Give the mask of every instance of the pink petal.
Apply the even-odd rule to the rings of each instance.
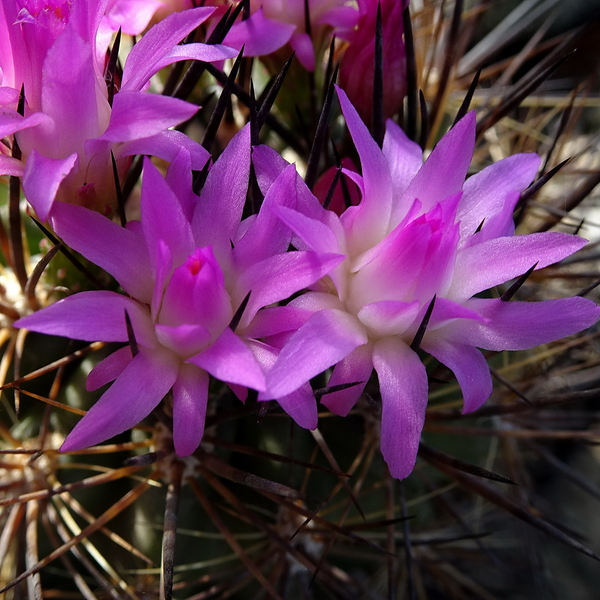
[[[78,158],[77,154],[72,154],[65,159],[55,159],[44,156],[33,149],[27,161],[23,176],[23,187],[25,196],[36,212],[42,222],[47,221],[60,185],[76,165]]]
[[[230,329],[226,328],[218,339],[205,350],[187,360],[207,371],[216,378],[227,383],[239,384],[260,391],[265,390],[265,380],[264,375],[252,352],[244,342]]]
[[[190,223],[184,214],[181,204],[162,176],[148,158],[144,160],[144,173],[142,185],[141,200],[142,225],[151,263],[155,268],[157,241],[162,239],[170,250],[174,267],[184,263],[196,246],[194,241]]]
[[[184,363],[180,366],[177,378],[173,386],[173,439],[176,453],[181,457],[189,456],[197,449],[203,436],[208,397],[209,376],[206,372],[191,364]]]
[[[192,225],[197,245],[202,246],[211,246],[219,262],[228,260],[231,253],[230,241],[236,238],[235,234],[240,222],[247,193],[250,169],[250,128],[248,124],[236,134],[209,172],[193,217]],[[224,187],[223,182],[228,182]]]
[[[113,31],[117,31],[121,26],[123,33],[130,35],[140,35],[148,25],[153,15],[160,7],[165,5],[161,0],[119,0],[110,4],[105,17],[109,20]]]
[[[278,152],[267,146],[261,145],[252,148],[252,160],[259,186],[265,196],[270,188],[283,172],[291,165],[281,157]],[[302,214],[332,226],[335,221],[339,224],[339,219],[330,211],[324,210],[320,202],[310,191],[301,177],[295,172],[296,196],[295,200],[297,210],[301,210]],[[279,184],[287,186],[290,181],[283,177]],[[290,206],[286,201],[285,205]],[[291,171],[295,170],[294,166]]]
[[[354,245],[364,250],[381,239],[387,233],[392,206],[393,194],[389,166],[381,150],[360,118],[344,92],[340,88],[336,88],[341,107],[349,130],[360,157],[364,184],[364,195],[353,220],[351,226]]]
[[[464,305],[442,297],[437,297],[435,301],[435,305],[428,324],[426,336],[431,331],[449,322],[458,319],[469,319],[484,323],[488,320],[474,310]],[[420,324],[430,303],[428,303],[421,306],[421,310],[419,315],[416,319],[416,323]]]
[[[289,394],[311,379],[350,354],[356,347],[367,343],[367,334],[356,318],[345,312],[333,309],[327,309],[316,313],[297,331],[292,335],[288,342],[282,349],[277,361],[267,375],[268,394],[272,397],[277,398]]]
[[[476,123],[474,111],[470,112],[445,135],[441,139],[409,185],[404,194],[401,201],[397,203],[392,219],[393,223],[399,222],[406,206],[411,204],[414,199],[418,198],[423,204],[423,211],[427,212],[434,204],[458,192],[462,189],[472,157],[475,143],[475,129]]]
[[[301,427],[311,430],[317,429],[318,421],[318,412],[317,405],[311,385],[306,383],[290,394],[277,398],[278,403],[289,416],[291,416],[295,423]]]
[[[463,413],[467,413],[477,409],[491,396],[493,386],[488,363],[479,350],[471,346],[461,344],[449,343],[442,338],[433,340],[429,339],[423,341],[422,348],[431,355],[454,372],[463,394],[464,402]]]
[[[87,413],[67,437],[61,448],[63,452],[79,450],[102,442],[135,426],[153,410],[175,383],[178,371],[179,364],[172,352],[140,349],[139,353],[132,360],[113,384]]]
[[[485,318],[485,322],[466,320],[457,321],[448,325],[448,331],[444,330],[444,338],[454,340],[458,343],[467,344],[489,350],[523,350],[554,341],[581,331],[594,324],[600,317],[600,307],[590,300],[578,297],[537,302],[505,302],[499,299],[483,299],[473,298],[466,303],[467,307],[477,312]]]
[[[255,169],[257,179],[260,190],[265,196],[268,192],[270,187],[283,171],[290,165],[277,151],[270,147],[265,145],[259,145],[252,148],[252,162]]]
[[[0,154],[0,174],[5,175],[11,176],[22,177],[24,173],[24,167],[23,163],[19,160]]]
[[[192,191],[193,180],[192,173],[192,162],[190,152],[186,149],[182,147],[173,158],[167,172],[165,179],[169,187],[178,199],[183,213],[187,221],[191,222],[193,211],[198,200],[198,196]]]
[[[297,197],[295,185],[296,174],[294,166],[290,165],[282,174],[278,180],[287,180],[289,185],[271,185],[264,199],[258,214],[251,222],[241,238],[235,245],[234,251],[235,263],[238,269],[242,269],[276,254],[285,252],[288,248],[292,237],[290,229],[286,226],[276,214],[274,208],[282,206],[295,206]]]
[[[262,7],[248,18],[237,23],[232,27],[225,38],[223,43],[239,50],[244,46],[244,56],[260,56],[270,54],[288,43],[295,29],[294,25],[265,17]]]
[[[467,299],[480,292],[519,276],[529,270],[537,262],[537,270],[556,262],[575,252],[586,244],[586,240],[573,235],[555,232],[549,232],[497,238],[469,247],[458,253],[456,260],[452,285],[448,293],[449,298],[460,301]]]
[[[43,141],[39,139],[35,146],[40,152],[53,157],[64,157],[74,152],[83,155],[83,141],[94,138],[106,127],[110,110],[105,90],[101,90],[94,66],[93,52],[90,43],[79,36],[74,27],[67,27],[49,50],[45,60],[42,93],[42,111],[53,119],[55,126],[54,134],[46,136]]]
[[[304,68],[308,71],[312,72],[315,68],[315,53],[311,37],[305,33],[296,31],[292,36],[290,40],[290,45],[295,52],[298,59]]]
[[[423,164],[423,152],[419,145],[408,138],[402,129],[392,120],[388,119],[386,125],[386,131],[384,139],[382,151],[389,164],[395,196],[399,197],[404,192]],[[400,217],[398,212],[396,218]]]
[[[157,157],[171,163],[182,148],[188,151],[192,160],[191,165],[192,169],[201,170],[210,157],[209,153],[197,143],[181,132],[173,130],[168,130],[152,136],[124,143],[119,148],[118,153],[120,157],[134,155],[149,155]]]
[[[522,192],[532,181],[539,168],[541,158],[535,154],[517,154],[494,163],[468,179],[464,184],[464,192],[456,218],[460,221],[461,236],[471,235],[476,231],[482,221],[487,220],[502,208],[501,200],[511,192]]]
[[[340,245],[333,231],[324,223],[283,206],[276,206],[274,209],[275,214],[293,231],[308,248],[317,252],[337,253],[341,252]],[[277,187],[276,182],[271,189]]]
[[[114,96],[110,121],[108,127],[100,139],[116,142],[125,142],[152,136],[190,119],[197,112],[199,107],[179,99],[157,94],[135,91],[121,91]]]
[[[196,248],[183,264],[174,270],[163,295],[161,308],[158,320],[163,324],[175,326],[187,323],[200,324],[211,333],[211,337],[216,338],[229,323],[233,316],[233,312],[230,298],[225,288],[223,273],[213,254],[212,249],[208,248]],[[200,352],[199,348],[191,354]]]
[[[210,334],[205,327],[195,324],[185,324],[174,326],[158,324],[155,327],[158,342],[183,358],[196,354],[206,347],[210,341]]]
[[[297,390],[283,397],[277,398],[277,401],[287,414],[291,416],[298,425],[307,429],[316,429],[318,420],[318,413],[316,401],[311,387],[307,382]],[[253,342],[251,346],[253,353],[266,372],[275,362],[278,354],[277,350],[263,343]],[[259,401],[263,399],[264,393],[259,395]]]
[[[237,301],[240,303],[248,292],[252,292],[240,326],[244,327],[254,316],[260,308],[287,298],[296,292],[313,284],[328,273],[343,260],[344,256],[336,254],[320,254],[313,252],[290,252],[270,257],[249,268],[237,279]]]
[[[342,30],[350,30],[354,28],[358,21],[359,17],[359,13],[354,6],[336,6],[327,9],[325,13],[320,17],[316,19],[315,23],[319,25],[323,24],[327,24]],[[339,31],[336,31],[336,35],[339,35]]]
[[[149,258],[143,238],[126,228],[121,227],[109,219],[96,212],[77,206],[58,202],[53,209],[53,222],[55,231],[70,247],[84,255],[88,260],[101,267],[115,278],[127,293],[143,302],[149,303],[152,296],[152,282]]]
[[[373,349],[373,344],[366,344],[356,348],[346,357],[336,365],[328,382],[328,387],[350,383],[358,383],[358,385],[336,392],[324,395],[320,402],[332,412],[341,416],[346,416],[354,406],[360,397],[370,377],[373,367],[372,355]]]
[[[93,391],[115,380],[123,371],[131,361],[133,357],[130,346],[125,346],[112,353],[96,365],[90,372],[86,380],[86,390]]]
[[[296,330],[308,320],[313,312],[287,305],[283,306],[270,307],[260,310],[249,325],[243,329],[245,337],[258,339],[278,334],[284,331],[292,331]]]
[[[152,66],[152,76],[160,70],[176,62],[187,60],[195,60],[205,62],[220,62],[230,58],[235,58],[239,52],[236,49],[218,44],[190,43],[186,44],[175,45]],[[126,89],[131,90],[140,88],[134,88],[130,80],[126,84]],[[146,83],[141,85],[146,88]],[[145,34],[145,37],[149,34]]]
[[[370,261],[366,264],[361,264],[350,283],[350,297],[353,303],[353,309],[358,310],[364,305],[384,300],[408,302],[415,300],[427,303],[438,290],[430,291],[421,287],[425,285],[436,288],[434,284],[446,278],[449,260],[453,257],[452,248],[447,248],[445,253],[440,251],[440,245],[457,240],[457,232],[449,232],[454,235],[445,235],[443,230],[434,226],[423,216],[404,227],[400,225],[378,245],[364,255],[369,255]],[[359,265],[352,265],[354,270]],[[365,263],[366,257],[360,262]]]
[[[79,293],[59,301],[39,311],[17,320],[13,325],[18,328],[25,328],[31,331],[92,342],[98,341],[113,342],[128,342],[125,316],[126,310],[130,318],[137,342],[141,345],[148,347],[156,347],[156,339],[148,310],[136,301],[123,295],[107,291],[89,291]]]
[[[163,66],[162,61],[185,36],[192,31],[212,14],[216,9],[212,8],[199,8],[173,13],[149,30],[135,45],[129,54],[124,67],[121,89],[140,90],[152,76]]]
[[[376,343],[373,353],[373,365],[378,375],[382,403],[381,426],[381,451],[393,477],[403,479],[411,473],[414,467],[424,422],[428,396],[428,388],[426,371],[417,354],[399,339],[394,337],[381,340]]]
[[[20,131],[41,125],[51,126],[52,119],[43,113],[34,113],[27,117],[23,117],[15,111],[3,106],[0,115],[0,139],[8,136]],[[2,106],[1,101],[0,106]]]
[[[404,333],[414,322],[421,309],[420,303],[416,301],[412,302],[405,302],[390,300],[384,300],[365,305],[361,308],[357,314],[358,319],[378,337],[386,337],[390,335],[396,335]]]

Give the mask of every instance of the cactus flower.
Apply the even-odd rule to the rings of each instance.
[[[171,161],[182,146],[193,156],[193,168],[201,169],[209,156],[199,145],[180,133],[169,129],[194,115],[198,107],[178,99],[150,93],[145,90],[151,77],[160,69],[176,61],[191,59],[217,61],[236,55],[235,50],[223,46],[199,44],[177,45],[180,40],[212,14],[213,8],[201,8],[174,14],[149,30],[129,54],[124,66],[122,81],[111,99],[98,58],[97,32],[105,3],[81,2],[25,2],[25,7],[17,13],[15,2],[4,0],[0,16],[1,54],[2,83],[0,129],[2,137],[15,134],[22,156],[22,160],[9,156],[6,145],[0,152],[0,173],[22,176],[25,195],[43,221],[47,220],[56,199],[86,206],[105,213],[115,208],[116,200],[111,151],[122,175],[132,154],[148,154]],[[18,91],[22,86],[25,94],[24,116],[17,112]]]
[[[81,292],[17,321],[14,325],[39,332],[89,341],[131,342],[125,319],[130,321],[135,343],[122,347],[97,365],[87,379],[88,390],[115,381],[70,433],[61,450],[75,450],[99,443],[132,427],[151,412],[171,389],[173,397],[173,436],[175,449],[180,456],[190,455],[201,442],[207,403],[209,375],[227,383],[243,399],[245,389],[266,390],[265,370],[276,359],[277,349],[258,342],[251,332],[262,307],[281,300],[315,282],[344,258],[337,255],[323,255],[310,251],[287,252],[291,233],[272,212],[275,194],[267,195],[259,214],[240,222],[248,185],[250,165],[250,129],[247,125],[231,142],[210,171],[199,198],[192,192],[189,154],[183,149],[171,166],[166,182],[148,159],[145,164],[141,198],[141,221],[130,222],[126,228],[87,208],[59,203],[55,206],[55,229],[65,242],[114,276],[128,296],[110,291]],[[283,396],[280,403],[303,427],[316,427],[317,410],[312,393],[302,389]]]
[[[538,269],[557,262],[586,244],[581,237],[555,232],[515,235],[512,214],[522,190],[532,181],[540,164],[537,154],[520,154],[498,161],[465,181],[475,142],[475,114],[469,113],[444,136],[423,164],[421,150],[390,120],[382,150],[378,147],[343,91],[338,89],[339,101],[362,164],[362,175],[348,171],[362,192],[361,204],[350,207],[340,216],[324,209],[299,178],[285,188],[273,176],[284,163],[265,147],[255,153],[255,163],[264,185],[279,186],[280,195],[298,194],[298,210],[277,206],[276,213],[296,233],[295,247],[343,255],[346,259],[303,295],[281,308],[304,324],[288,328],[287,339],[267,376],[267,395],[274,397],[287,394],[335,364],[329,384],[363,383],[325,396],[323,402],[332,412],[346,416],[360,396],[374,368],[377,373],[381,395],[381,450],[393,476],[404,479],[413,469],[424,421],[428,394],[427,373],[415,349],[415,339],[429,309],[433,308],[419,346],[453,371],[463,392],[465,413],[477,409],[492,394],[492,383],[488,365],[480,350],[523,350],[570,335],[592,325],[600,317],[600,307],[581,297],[532,302],[525,302],[479,297],[480,293],[521,275],[534,266]]]

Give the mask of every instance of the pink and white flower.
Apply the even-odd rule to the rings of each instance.
[[[179,41],[212,14],[212,8],[201,8],[174,14],[147,32],[130,53],[124,66],[122,81],[113,98],[109,98],[103,72],[104,54],[98,55],[97,32],[107,2],[25,2],[20,11],[15,1],[3,0],[0,21],[2,85],[0,96],[0,137],[15,135],[22,154],[22,160],[9,156],[7,147],[0,144],[0,174],[23,176],[24,193],[42,221],[48,219],[55,199],[80,204],[104,212],[110,212],[117,205],[111,159],[112,151],[122,176],[132,155],[149,154],[171,161],[182,146],[193,156],[193,168],[200,170],[208,158],[207,152],[184,135],[169,129],[194,115],[198,107],[178,99],[152,94],[145,90],[151,77],[160,69],[174,62],[187,59],[218,61],[235,55],[236,51],[223,46],[199,44],[178,45]],[[16,111],[20,87],[25,91],[25,112],[22,116]]]
[[[100,363],[89,375],[86,386],[91,390],[115,381],[66,438],[62,451],[75,450],[99,443],[134,426],[154,409],[171,389],[173,396],[173,434],[175,449],[180,456],[192,454],[202,439],[208,396],[209,375],[229,384],[242,400],[247,388],[266,391],[265,369],[276,359],[277,348],[258,342],[253,331],[261,327],[260,308],[281,300],[314,283],[344,258],[337,255],[324,255],[309,251],[287,252],[292,234],[272,212],[275,202],[295,207],[293,199],[282,199],[276,194],[267,194],[259,213],[240,222],[247,192],[250,167],[250,126],[244,127],[231,142],[210,171],[200,197],[192,193],[191,158],[183,148],[172,163],[165,181],[149,160],[145,163],[141,199],[141,219],[122,227],[98,213],[82,207],[58,203],[54,210],[56,231],[67,244],[110,273],[128,295],[107,291],[80,292],[16,322],[16,327],[89,341],[129,342],[125,316],[130,320],[138,351],[134,356],[130,345],[121,348]],[[302,427],[316,427],[317,409],[311,392],[305,388],[282,395],[280,404]],[[247,303],[238,323],[232,325],[233,317],[246,299]]]
[[[382,150],[377,146],[343,91],[338,89],[339,101],[362,163],[362,176],[348,171],[363,193],[360,205],[348,208],[340,217],[324,209],[299,178],[285,182],[275,177],[285,166],[284,161],[264,146],[255,152],[255,165],[264,189],[275,187],[282,196],[296,195],[298,210],[276,206],[277,215],[296,233],[295,247],[343,255],[346,259],[303,295],[284,307],[267,309],[279,323],[278,337],[287,339],[268,374],[266,398],[287,394],[335,364],[329,384],[363,383],[325,396],[323,402],[332,412],[346,416],[360,396],[374,368],[377,374],[382,403],[381,426],[381,450],[393,476],[403,479],[412,471],[424,422],[428,391],[426,370],[414,348],[410,348],[429,308],[436,299],[420,347],[453,371],[463,392],[465,413],[476,409],[491,395],[492,385],[488,364],[478,348],[497,351],[526,349],[570,335],[592,325],[600,315],[600,307],[581,297],[533,302],[523,302],[477,297],[482,292],[526,273],[534,264],[537,270],[560,260],[582,247],[586,241],[576,236],[556,232],[515,235],[512,214],[520,194],[533,179],[540,164],[537,154],[515,155],[495,163],[465,181],[475,142],[475,116],[469,113],[443,137],[423,164],[421,150],[390,120]]]

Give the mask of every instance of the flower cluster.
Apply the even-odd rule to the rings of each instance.
[[[193,454],[202,440],[211,377],[228,385],[242,402],[255,389],[259,401],[275,400],[302,428],[316,428],[319,413],[309,380],[333,368],[328,384],[336,389],[321,400],[330,411],[345,417],[355,405],[375,370],[381,398],[381,450],[393,477],[405,478],[414,467],[428,399],[427,374],[419,353],[424,351],[453,371],[463,392],[465,413],[479,407],[492,393],[490,371],[481,350],[522,350],[558,339],[592,325],[600,315],[600,307],[580,297],[534,303],[490,297],[488,289],[561,260],[583,246],[583,238],[555,232],[515,236],[512,214],[523,190],[533,181],[540,165],[537,154],[521,154],[506,158],[467,178],[475,144],[475,115],[470,112],[444,136],[424,162],[421,149],[390,119],[381,149],[373,139],[345,92],[338,88],[339,104],[360,159],[361,171],[343,170],[359,189],[360,201],[339,214],[323,207],[291,165],[269,146],[252,145],[250,125],[241,128],[212,166],[207,151],[183,134],[169,129],[194,115],[196,105],[149,92],[148,83],[157,70],[179,60],[221,61],[237,53],[227,46],[177,43],[212,14],[212,7],[176,12],[148,30],[127,57],[119,87],[109,94],[105,80],[106,31],[123,22],[130,3],[28,2],[23,9],[6,0],[2,4],[2,136],[14,135],[22,154],[0,155],[3,173],[22,177],[25,196],[42,220],[48,220],[63,242],[112,275],[123,291],[82,291],[15,322],[16,327],[76,339],[124,344],[94,368],[86,381],[89,390],[112,384],[68,436],[61,450],[77,450],[103,441],[136,425],[166,397],[172,407],[174,448],[181,457]],[[351,31],[356,55],[372,57],[371,3],[361,3],[361,16],[345,1],[314,2],[251,3],[251,17],[234,25],[224,42],[260,55],[290,42],[306,68],[314,68],[315,52],[303,22],[307,5],[314,24]],[[124,174],[131,155],[151,155],[168,161],[166,176],[146,157],[141,188],[140,218],[122,226],[110,219],[115,200],[111,154]],[[385,31],[400,26],[402,7],[384,3]],[[401,61],[393,41],[384,46],[384,61]],[[153,11],[136,26],[145,27]]]
[[[107,3],[59,0],[32,2],[19,3],[3,1],[0,16],[0,64],[2,83],[0,98],[0,129],[2,137],[14,134],[21,156],[10,155],[7,147],[0,146],[0,174],[22,176],[24,193],[42,221],[48,220],[56,199],[81,204],[108,214],[117,206],[111,156],[115,159],[121,176],[125,171],[132,155],[141,154],[152,155],[171,161],[183,146],[193,156],[193,168],[201,169],[209,156],[197,143],[170,128],[192,117],[199,107],[177,99],[146,92],[148,82],[157,71],[174,62],[188,59],[220,61],[238,54],[234,49],[216,45],[195,44],[177,45],[183,38],[211,15],[214,9],[202,8],[174,14],[150,30],[131,51],[124,66],[121,81],[106,83],[105,53],[107,42],[101,26]],[[24,97],[19,100],[21,89]]]

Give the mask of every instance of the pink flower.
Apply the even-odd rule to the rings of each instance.
[[[160,69],[174,62],[191,58],[210,61],[231,57],[236,51],[225,47],[200,44],[177,45],[179,41],[212,13],[212,9],[197,9],[175,14],[150,30],[136,45],[127,58],[120,88],[110,102],[97,54],[96,35],[105,3],[86,2],[38,4],[31,1],[17,14],[14,3],[4,0],[0,29],[6,33],[2,48],[7,53],[2,56],[3,83],[12,87],[3,88],[0,97],[3,109],[0,115],[0,137],[15,134],[23,157],[21,162],[7,155],[0,156],[0,173],[22,176],[25,195],[43,221],[49,217],[55,199],[84,205],[103,212],[110,212],[116,204],[111,158],[112,151],[122,175],[132,154],[149,154],[171,161],[182,146],[193,156],[193,168],[201,169],[209,155],[198,145],[182,134],[168,129],[192,117],[199,107],[177,99],[144,92],[151,77]],[[18,89],[24,86],[26,102],[24,117],[16,113]]]
[[[349,44],[340,62],[340,86],[346,93],[364,121],[369,122],[373,103],[374,66],[376,19],[379,0],[358,0],[360,16],[356,29],[347,36]],[[386,118],[393,116],[401,108],[406,91],[406,61],[404,39],[403,12],[409,4],[409,0],[381,0],[382,25],[383,65],[384,78],[383,82],[384,114]]]
[[[419,346],[453,371],[463,392],[465,413],[476,409],[491,395],[492,385],[488,364],[478,348],[497,351],[527,349],[575,333],[593,324],[600,315],[600,307],[581,297],[535,302],[521,302],[475,297],[482,292],[525,273],[530,267],[542,268],[560,260],[582,247],[586,241],[576,236],[553,232],[514,236],[512,214],[521,191],[532,181],[540,164],[537,154],[515,155],[494,164],[465,181],[475,142],[475,116],[471,112],[446,134],[423,164],[421,150],[390,120],[382,151],[374,142],[343,91],[337,89],[340,103],[362,164],[362,176],[348,171],[363,193],[361,203],[346,210],[340,217],[324,209],[299,178],[285,185],[274,177],[285,165],[265,147],[255,150],[255,166],[264,187],[277,187],[280,195],[298,194],[298,210],[278,206],[275,211],[296,234],[295,247],[342,255],[346,258],[308,292],[284,307],[267,309],[276,317],[278,311],[284,311],[277,334],[287,339],[268,374],[266,398],[289,393],[332,365],[336,365],[328,385],[363,382],[359,385],[325,396],[323,402],[332,412],[346,416],[357,401],[374,368],[378,376],[382,402],[381,450],[393,476],[405,478],[414,466],[427,403],[427,373],[412,344],[429,307],[434,308]]]
[[[260,56],[269,54],[289,43],[301,64],[309,71],[313,71],[315,67],[315,40],[320,39],[326,30],[338,36],[344,36],[354,28],[358,19],[358,12],[351,0],[308,0],[311,36],[308,32],[305,15],[305,0],[251,0],[251,17],[236,23],[224,40],[225,44],[237,48],[244,46],[246,56]]]
[[[81,207],[57,203],[54,214],[56,230],[65,242],[114,276],[128,296],[108,291],[94,291],[78,293],[14,323],[16,327],[89,341],[129,342],[125,315],[130,319],[138,350],[134,356],[129,345],[118,350],[97,365],[86,380],[90,390],[115,381],[68,436],[61,450],[75,450],[96,444],[130,428],[148,415],[171,389],[173,396],[173,432],[175,448],[181,457],[193,453],[202,438],[208,395],[209,374],[226,383],[243,399],[247,387],[263,392],[266,388],[264,369],[276,359],[277,349],[258,342],[252,330],[260,329],[260,309],[313,284],[344,258],[337,255],[319,255],[311,251],[286,252],[292,235],[272,211],[276,201],[295,207],[294,198],[281,200],[277,194],[266,194],[260,213],[240,222],[246,197],[250,165],[250,129],[248,125],[233,139],[209,173],[199,199],[192,191],[190,154],[183,148],[171,164],[166,182],[148,159],[145,164],[141,198],[141,222],[129,222],[126,229],[97,213]],[[282,406],[302,425],[316,427],[316,404],[309,390],[282,395]],[[239,322],[231,325],[235,313],[247,301]]]

